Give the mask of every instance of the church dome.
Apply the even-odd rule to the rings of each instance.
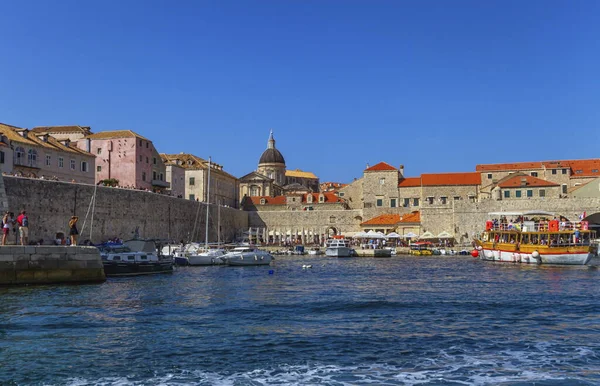
[[[278,163],[285,164],[285,160],[280,151],[274,148],[267,148],[260,157],[259,164],[272,163]]]
[[[267,149],[264,151],[259,160],[259,165],[263,164],[274,163],[279,163],[285,165],[285,161],[280,151],[276,149],[272,130],[271,130],[268,142]]]

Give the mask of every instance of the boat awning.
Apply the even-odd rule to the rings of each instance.
[[[534,216],[538,215],[547,216],[553,216],[554,214],[555,213],[539,210],[532,210],[530,211],[515,211],[497,212],[493,212],[487,213],[491,216]]]

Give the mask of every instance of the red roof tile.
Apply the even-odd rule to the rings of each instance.
[[[395,225],[399,223],[420,223],[420,211],[416,211],[406,214],[402,215],[398,214],[383,214],[379,216],[373,218],[361,223],[360,225]]]
[[[541,169],[543,164],[540,162],[521,162],[517,163],[492,164],[486,164],[476,165],[476,171],[481,172],[495,171],[512,170],[520,170]]]
[[[366,171],[397,171],[398,169],[384,162],[381,162],[366,169],[364,170]]]
[[[261,199],[265,199],[265,205],[285,205],[286,203],[286,197],[284,196],[278,196],[274,197],[266,196],[254,196],[252,197],[248,197],[254,205],[261,205]]]
[[[409,177],[401,180],[398,184],[399,187],[420,187],[421,185],[421,177]]]
[[[571,178],[587,177],[594,176],[592,177],[600,176],[600,159],[595,159],[593,160],[579,160],[569,161],[570,166],[571,170]]]
[[[297,197],[301,195],[301,203],[308,203],[307,198],[311,194],[313,198],[312,204],[319,204],[319,195],[323,194],[324,198],[324,202],[320,203],[337,203],[345,201],[339,197],[334,193],[327,192],[325,193],[312,193],[293,195]],[[258,196],[248,197],[254,205],[261,205],[261,199],[265,199],[265,205],[283,205],[287,204],[286,196],[280,196],[273,197],[267,196]]]
[[[535,177],[530,176],[528,175],[520,174],[506,180],[498,184],[499,187],[504,188],[534,187],[543,187],[560,186],[558,184]],[[525,182],[525,184],[522,183]]]
[[[525,162],[498,164],[484,164],[476,166],[476,170],[480,172],[485,172],[511,170],[553,169],[568,168],[571,170],[571,178],[596,176],[600,176],[600,159],[590,159],[586,160],[562,160],[533,162]]]
[[[421,176],[422,186],[460,185],[481,185],[481,174],[477,172],[467,172],[465,173],[453,173],[431,174],[422,174]]]

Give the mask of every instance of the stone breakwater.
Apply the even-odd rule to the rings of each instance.
[[[0,251],[0,285],[39,284],[80,282],[101,282],[106,279],[100,254],[98,249],[94,247],[84,247],[76,246],[72,247],[60,246],[1,246]]]

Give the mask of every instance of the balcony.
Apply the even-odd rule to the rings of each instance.
[[[161,187],[168,188],[170,187],[170,183],[165,181],[155,179],[151,181],[151,185],[157,187]]]

